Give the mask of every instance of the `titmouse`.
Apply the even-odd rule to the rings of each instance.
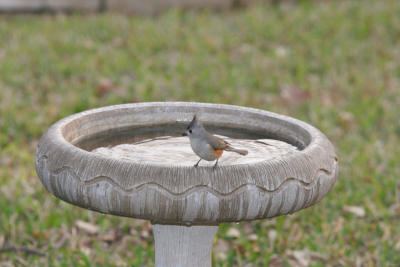
[[[202,159],[209,161],[217,160],[216,161],[213,168],[216,168],[218,161],[222,154],[224,150],[227,151],[235,152],[241,155],[247,155],[248,151],[231,147],[229,143],[224,140],[209,133],[205,129],[195,115],[186,130],[182,135],[189,137],[192,149],[200,158],[198,162],[193,167],[197,167],[199,163]]]

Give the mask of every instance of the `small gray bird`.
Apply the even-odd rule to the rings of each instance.
[[[224,140],[209,133],[205,129],[201,123],[197,119],[195,115],[187,128],[186,132],[181,135],[189,137],[192,149],[200,158],[198,162],[193,167],[197,167],[199,163],[202,159],[209,161],[217,160],[216,161],[213,167],[215,169],[217,165],[219,159],[224,151],[236,152],[241,155],[247,155],[248,151],[231,147],[229,143]]]

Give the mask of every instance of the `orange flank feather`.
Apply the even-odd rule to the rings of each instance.
[[[223,154],[223,150],[222,149],[220,150],[213,150],[214,154],[215,154],[216,158],[218,158]]]

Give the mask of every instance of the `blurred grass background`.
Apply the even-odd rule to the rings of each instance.
[[[336,146],[340,162],[339,180],[325,199],[317,205],[289,216],[260,221],[221,225],[213,252],[214,266],[369,266],[400,266],[400,145],[400,0],[355,1],[310,1],[266,3],[224,12],[171,10],[157,17],[129,17],[112,14],[57,16],[0,16],[0,247],[26,247],[34,249],[32,253],[0,250],[0,266],[152,266],[154,254],[151,226],[145,221],[103,215],[72,206],[56,199],[46,191],[35,174],[34,153],[38,140],[47,127],[62,117],[87,109],[114,104],[147,101],[191,101],[226,103],[265,109],[299,118],[321,129]],[[89,230],[81,225],[80,220],[89,223]]]

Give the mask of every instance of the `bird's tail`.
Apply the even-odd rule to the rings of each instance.
[[[238,149],[231,147],[229,147],[225,149],[227,151],[234,152],[244,156],[248,154],[248,151],[243,149]]]

